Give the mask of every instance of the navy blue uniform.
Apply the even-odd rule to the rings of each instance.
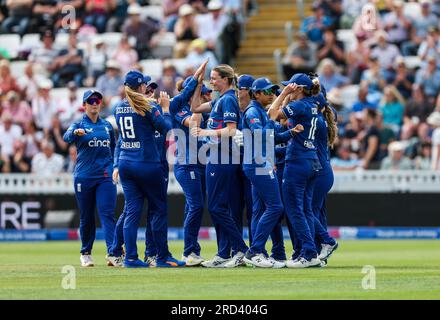
[[[119,173],[126,200],[126,215],[123,228],[124,240],[126,247],[126,259],[138,259],[136,242],[141,213],[145,197],[147,197],[149,209],[151,216],[151,225],[152,235],[157,252],[157,260],[164,263],[169,255],[167,241],[167,200],[166,188],[161,160],[161,154],[156,142],[156,130],[164,135],[171,129],[169,125],[162,115],[159,106],[155,105],[150,112],[146,112],[145,117],[135,113],[127,101],[123,100],[115,107],[115,117],[119,129],[121,141],[118,145],[120,149],[119,162]]]
[[[254,237],[254,241],[250,248],[251,253],[266,253],[264,247],[270,234],[272,234],[273,245],[281,252],[273,252],[276,259],[285,260],[285,256],[281,223],[283,209],[279,187],[278,180],[274,171],[275,159],[270,157],[265,151],[274,152],[275,148],[274,142],[275,138],[274,122],[270,120],[265,110],[258,102],[253,100],[244,113],[243,126],[244,130],[248,129],[251,133],[252,141],[246,141],[245,148],[245,161],[243,165],[244,172],[252,184],[253,211],[252,224],[252,233]],[[291,137],[290,132],[287,131],[278,135],[285,137],[285,142]]]
[[[318,160],[317,151],[315,144],[315,137],[317,129],[318,111],[313,98],[306,97],[300,100],[291,102],[282,109],[285,115],[288,119],[289,128],[294,128],[297,124],[301,124],[305,130],[297,134],[289,141],[286,152],[286,163],[283,178],[283,192],[285,205],[287,216],[291,223],[294,229],[296,241],[302,248],[295,248],[293,259],[301,256],[308,260],[318,257],[314,241],[315,230],[314,229],[314,217],[312,209],[312,201],[317,172],[321,167]]]
[[[317,250],[321,250],[321,244],[326,244],[335,245],[335,240],[329,236],[327,229],[327,225],[325,201],[327,195],[334,183],[334,177],[332,168],[330,164],[330,151],[328,145],[328,126],[322,113],[319,113],[317,125],[318,127],[316,137],[316,143],[319,161],[322,167],[317,176],[315,187],[313,194],[313,202],[312,206],[315,217],[315,224],[316,234],[315,239]]]
[[[234,252],[246,252],[248,248],[242,238],[242,230],[239,230],[234,220],[231,215],[230,206],[230,187],[234,181],[234,177],[239,171],[240,163],[240,157],[239,150],[233,150],[234,146],[236,147],[231,138],[223,139],[224,142],[220,145],[221,137],[209,137],[207,142],[210,147],[209,159],[206,168],[206,182],[208,198],[208,207],[216,231],[219,248],[217,255],[225,259],[230,258],[231,253],[227,246],[221,244],[228,240]],[[237,99],[234,90],[228,90],[219,99],[212,103],[213,107],[207,124],[208,129],[217,130],[227,127],[227,123],[239,123],[239,108]],[[220,148],[225,142],[229,142],[229,148]]]
[[[116,204],[116,188],[112,181],[111,177],[113,169],[113,155],[115,147],[115,137],[113,128],[109,122],[100,118],[95,123],[85,114],[81,120],[72,124],[64,135],[64,140],[68,143],[76,143],[78,155],[74,173],[74,179],[75,193],[80,212],[80,235],[82,243],[81,254],[91,254],[93,243],[95,239],[96,230],[95,221],[95,207],[97,209],[102,225],[108,252],[110,252],[113,240],[113,235],[115,227],[115,223],[114,212]],[[82,136],[73,135],[76,129],[84,129],[86,134]]]

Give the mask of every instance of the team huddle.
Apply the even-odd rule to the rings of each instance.
[[[210,89],[203,84],[207,60],[193,75],[177,84],[179,94],[171,99],[164,91],[155,100],[153,91],[158,87],[150,78],[137,71],[129,71],[124,78],[125,98],[113,110],[119,134],[116,141],[113,125],[99,117],[102,94],[93,90],[87,91],[83,98],[85,113],[81,120],[71,125],[64,136],[65,142],[77,144],[78,158],[74,173],[75,192],[80,212],[81,265],[86,267],[95,265],[91,255],[96,230],[94,213],[98,209],[107,247],[106,261],[109,266],[133,268],[200,266],[214,268],[230,268],[246,265],[265,268],[294,268],[323,267],[339,244],[328,234],[325,199],[333,184],[333,172],[330,165],[329,150],[337,138],[336,111],[327,103],[326,93],[315,74],[295,74],[290,80],[282,82],[284,90],[266,78],[255,79],[249,75],[241,75],[238,80],[232,67],[220,64],[210,72]],[[176,142],[176,152],[173,156],[174,174],[185,195],[184,222],[184,246],[182,260],[175,259],[169,251],[167,239],[167,194],[170,158],[167,149],[167,134]],[[216,255],[210,260],[203,259],[198,237],[206,202],[215,229],[218,249]],[[137,238],[145,197],[148,203],[145,257],[143,261],[138,258]],[[125,198],[124,210],[115,223],[116,185],[120,180]],[[294,250],[291,258],[286,256],[282,226],[285,219]],[[243,238],[243,214],[245,207],[249,231],[249,247]],[[270,236],[272,241],[270,256],[265,247]]]

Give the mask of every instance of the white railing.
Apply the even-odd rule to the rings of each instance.
[[[397,192],[428,193],[440,193],[440,171],[365,171],[335,172],[335,182],[331,192],[340,193],[386,193]],[[72,174],[59,174],[49,177],[41,177],[31,174],[0,174],[0,194],[74,194]],[[178,194],[182,193],[182,189],[176,180],[172,172],[170,175],[168,194]],[[122,194],[122,187],[118,183],[118,192]]]

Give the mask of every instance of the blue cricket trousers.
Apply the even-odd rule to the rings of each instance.
[[[283,191],[283,195],[285,206],[287,216],[291,223],[299,246],[301,247],[300,252],[295,251],[295,257],[300,256],[309,260],[317,257],[317,252],[314,240],[315,235],[314,220],[314,216],[312,208],[312,202],[317,173],[321,168],[318,160],[302,159],[295,159],[295,161],[286,161],[284,173]]]
[[[103,229],[108,253],[111,252],[115,228],[116,187],[113,183],[111,177],[93,178],[84,178],[74,177],[75,194],[80,212],[80,236],[82,243],[81,254],[91,254],[92,249],[96,234],[95,215],[95,209],[97,209]]]
[[[112,249],[112,255],[117,256],[121,256],[122,252],[122,245],[124,244],[123,233],[123,228],[124,222],[126,215],[126,203],[124,203],[124,207],[123,211],[118,220],[116,224],[114,239]],[[151,218],[150,207],[148,207],[147,221],[145,239],[146,248],[145,251],[145,256],[153,257],[157,255],[157,251],[155,246],[151,229]],[[163,170],[166,192],[168,188],[169,170],[168,163],[162,163],[162,170]]]
[[[198,236],[202,221],[206,190],[206,184],[205,175],[206,169],[204,166],[190,165],[175,165],[174,172],[176,179],[182,187],[186,201],[185,207],[184,228],[184,250],[183,255],[187,256],[192,253],[200,255],[201,248],[198,242]]]
[[[325,200],[329,191],[332,187],[334,182],[334,176],[333,171],[330,165],[323,168],[317,175],[316,182],[313,194],[313,202],[312,207],[315,218],[315,242],[318,252],[321,250],[321,244],[326,244],[335,245],[335,240],[328,234],[327,227],[327,216],[325,204]]]
[[[242,234],[242,230],[239,230],[231,214],[230,207],[230,188],[234,180],[234,176],[237,172],[239,168],[240,164],[216,164],[208,163],[206,167],[206,183],[208,199],[208,209],[210,213],[213,224],[216,230],[217,237],[217,241],[219,249],[217,255],[223,258],[230,258],[231,253],[227,246],[221,245],[228,241],[235,252],[245,252],[249,249],[243,240]]]
[[[141,217],[145,196],[147,199],[151,215],[151,227],[153,240],[157,250],[157,259],[164,262],[168,256],[167,231],[167,195],[165,191],[164,181],[162,167],[161,163],[150,163],[121,160],[119,166],[119,172],[126,201],[126,216],[124,221],[123,232],[126,249],[126,259],[138,259],[136,239],[137,241],[137,232]]]
[[[148,257],[152,257],[157,255],[157,250],[154,243],[152,231],[151,227],[152,215],[151,211],[150,210],[150,206],[148,206],[147,217],[147,221],[145,239],[145,245],[146,247],[145,252],[145,256]],[[164,182],[164,191],[166,195],[168,191],[169,175],[169,166],[167,161],[162,161],[161,164]]]
[[[285,165],[284,163],[280,163],[278,164],[277,165],[277,171],[276,171],[278,179],[280,192],[283,203],[284,210],[282,220],[284,220],[285,219],[289,234],[294,252],[293,255],[293,259],[294,259],[299,255],[300,247],[299,243],[296,240],[296,238],[293,227],[290,221],[287,217],[285,206],[282,189],[283,177]],[[295,252],[297,253],[295,256]]]
[[[252,244],[252,229],[251,229],[253,205],[252,196],[252,188],[251,183],[245,174],[241,166],[239,166],[236,173],[233,176],[233,181],[230,186],[230,199],[229,203],[230,207],[230,213],[240,232],[243,230],[243,212],[246,207],[246,216],[248,227],[249,244]],[[235,255],[237,251],[232,249],[231,244],[228,240],[223,238],[220,242],[219,247],[219,252],[232,252],[231,255]]]
[[[280,224],[283,212],[283,207],[279,189],[278,180],[274,171],[269,171],[265,174],[257,174],[256,169],[245,169],[245,173],[252,185],[252,195],[254,202],[252,222],[253,238],[253,243],[250,248],[251,253],[266,253],[265,249],[265,245],[268,239],[269,235],[273,234],[276,238],[272,240],[279,246],[282,244],[282,252],[284,252],[284,246],[281,226]],[[279,259],[285,259],[285,252],[283,257],[275,257]]]

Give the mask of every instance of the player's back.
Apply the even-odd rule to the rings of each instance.
[[[125,160],[141,162],[147,162],[160,163],[160,155],[155,140],[155,133],[157,129],[155,126],[155,119],[160,116],[160,112],[155,106],[150,112],[146,112],[145,116],[136,113],[134,109],[129,104],[127,100],[123,100],[115,107],[115,117],[119,130],[120,140],[120,160]]]

